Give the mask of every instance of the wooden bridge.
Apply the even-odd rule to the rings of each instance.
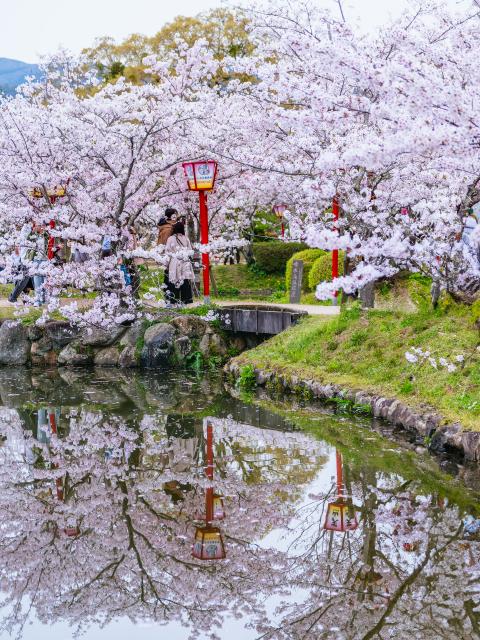
[[[225,306],[215,313],[218,314],[221,326],[225,330],[237,333],[251,333],[259,335],[275,335],[296,324],[301,317],[308,315],[307,311],[292,310],[287,308],[277,307],[271,307],[267,305],[243,305],[239,303],[238,305]]]

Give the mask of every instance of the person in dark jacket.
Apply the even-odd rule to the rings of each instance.
[[[172,236],[173,228],[177,220],[178,211],[173,208],[166,208],[164,214],[158,224],[158,231],[157,244],[167,245],[168,239]],[[167,304],[171,304],[174,296],[174,288],[169,280],[168,273],[168,268],[166,268],[164,275],[165,297]]]
[[[164,215],[159,221],[158,226],[158,231],[157,244],[167,245],[168,238],[172,235],[173,227],[177,220],[178,215],[178,211],[173,208],[166,208]]]

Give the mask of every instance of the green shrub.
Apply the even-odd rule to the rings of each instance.
[[[329,251],[315,260],[309,272],[309,281],[308,279],[309,288],[314,291],[317,285],[321,282],[330,282],[332,279],[332,255]],[[339,250],[339,275],[343,277],[344,271],[344,252]]]
[[[474,323],[479,323],[480,325],[480,299],[475,301],[472,305],[471,310],[472,320],[473,318]]]
[[[254,242],[252,246],[254,256],[257,267],[267,274],[284,274],[287,262],[294,254],[305,249],[307,245],[298,242],[268,241],[266,242]]]
[[[246,365],[241,368],[239,376],[237,380],[237,386],[243,391],[251,391],[257,386],[255,370],[253,365]]]
[[[306,292],[309,290],[309,272],[314,262],[321,256],[325,255],[325,251],[318,249],[307,249],[294,254],[288,261],[286,267],[286,288],[288,292],[290,290],[292,270],[294,260],[300,260],[304,263],[303,267],[302,290]]]

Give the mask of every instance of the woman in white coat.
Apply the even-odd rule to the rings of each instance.
[[[191,255],[193,250],[189,240],[185,235],[185,228],[183,222],[176,222],[173,227],[172,234],[168,239],[166,243],[166,252],[170,257],[168,268],[168,277],[170,285],[170,289],[168,292],[170,299],[166,301],[175,304],[190,304],[193,302],[192,289],[192,282],[194,278],[193,268],[191,262]]]

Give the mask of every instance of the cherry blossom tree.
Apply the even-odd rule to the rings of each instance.
[[[219,64],[201,41],[190,48],[183,47],[180,57],[163,61],[147,60],[158,78],[157,83],[133,87],[120,80],[86,96],[80,91],[85,77],[75,75],[73,60],[56,59],[45,68],[46,80],[27,85],[13,98],[5,98],[0,105],[2,164],[0,179],[0,225],[3,233],[2,248],[6,263],[5,280],[12,276],[12,253],[14,246],[22,246],[22,228],[33,220],[41,228],[47,228],[56,242],[75,247],[84,257],[83,261],[57,265],[44,259],[39,266],[31,262],[30,271],[46,275],[49,298],[47,314],[58,308],[60,296],[71,289],[86,293],[99,291],[89,309],[83,313],[75,301],[61,311],[73,321],[94,324],[129,321],[137,314],[136,301],[126,285],[119,263],[139,257],[164,264],[163,247],[151,246],[162,207],[177,205],[182,211],[188,202],[185,182],[180,175],[182,161],[199,158],[206,151],[198,142],[209,128],[215,103],[220,99],[217,86],[209,87],[208,80]],[[228,247],[221,234],[238,208],[238,200],[228,182],[229,174],[224,172],[212,201],[211,232],[213,245],[206,249],[212,251]],[[66,195],[52,203],[50,193],[58,186],[66,190]],[[102,242],[107,237],[111,256],[99,259]],[[239,235],[242,223],[234,225],[230,244]]]
[[[478,201],[478,141],[474,105],[478,102],[475,56],[478,49],[476,24],[478,7],[453,17],[441,4],[425,7],[420,5],[374,35],[361,35],[346,23],[343,12],[332,14],[309,2],[268,4],[252,11],[251,19],[257,35],[255,58],[237,61],[237,66],[258,80],[236,88],[244,99],[244,107],[233,124],[241,139],[231,156],[275,177],[284,200],[288,202],[292,233],[302,236],[314,247],[347,249],[351,273],[331,284],[319,287],[318,296],[328,295],[341,286],[348,292],[356,290],[368,282],[406,269],[427,274],[452,293],[478,289],[479,270],[477,233],[468,250],[461,238],[469,207]],[[335,225],[329,210],[335,195],[341,204],[341,220]]]

